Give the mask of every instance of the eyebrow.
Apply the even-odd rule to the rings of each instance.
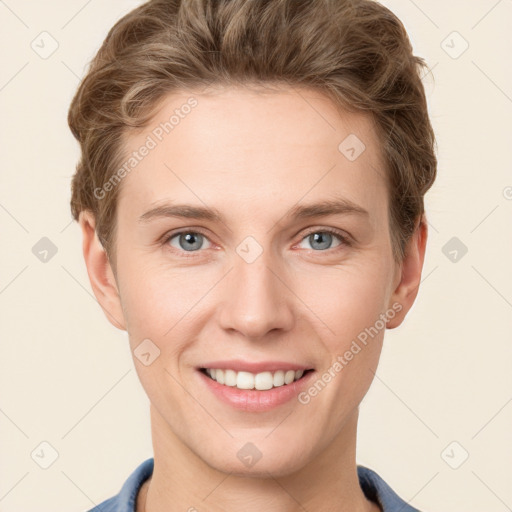
[[[341,198],[333,200],[327,200],[311,204],[302,205],[298,205],[289,210],[282,218],[302,219],[315,217],[319,217],[344,214],[342,215],[355,214],[360,216],[369,217],[369,212],[355,203],[345,198]],[[181,204],[172,204],[168,203],[157,206],[145,212],[139,217],[138,222],[145,223],[157,218],[184,218],[202,220],[225,223],[223,215],[218,210],[214,208]]]

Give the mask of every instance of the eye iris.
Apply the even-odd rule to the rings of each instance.
[[[202,245],[202,240],[203,236],[199,233],[189,232],[187,233],[177,235],[179,240],[180,247],[186,251],[193,251],[199,249]],[[309,235],[309,241],[314,248],[314,244],[320,244],[315,248],[320,249],[327,249],[331,245],[333,236],[331,233],[318,231]],[[182,243],[184,239],[187,243]]]
[[[316,248],[325,249],[329,247],[332,241],[332,236],[330,233],[324,232],[318,232],[310,235],[310,242],[313,248],[313,243],[315,243],[319,242],[321,246]]]
[[[189,251],[201,248],[202,242],[202,235],[198,233],[187,233],[179,235],[180,245],[184,250]],[[185,245],[181,242],[185,239],[187,243],[191,243],[191,245]]]

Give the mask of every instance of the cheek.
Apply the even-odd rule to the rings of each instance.
[[[198,333],[194,329],[199,328],[194,315],[199,311],[199,305],[193,307],[207,290],[201,291],[201,287],[194,286],[183,272],[181,275],[169,270],[163,271],[153,268],[127,265],[124,269],[126,277],[122,291],[122,298],[127,324],[130,346],[136,370],[140,381],[149,397],[156,402],[156,405],[165,403],[165,398],[169,393],[177,395],[179,401],[180,391],[175,379],[182,380],[179,375],[183,361],[182,355],[186,350],[189,340],[196,338]],[[144,361],[143,354],[149,352],[151,360],[148,365]]]
[[[179,350],[174,341],[193,337],[196,333],[192,332],[195,327],[199,328],[216,310],[216,302],[222,297],[217,294],[229,293],[220,281],[224,272],[207,265],[188,266],[184,265],[180,267],[152,262],[148,255],[119,253],[119,274],[121,278],[121,297],[126,318],[128,331],[135,345],[146,338],[153,339],[163,350]],[[387,261],[377,255],[367,254],[338,266],[323,266],[292,269],[285,279],[289,284],[290,290],[282,289],[290,308],[296,315],[307,318],[331,353],[337,353],[363,330],[375,324],[386,305],[387,278],[389,271],[386,267]],[[216,285],[220,285],[220,289],[215,290]]]
[[[329,353],[339,352],[365,329],[374,325],[379,319],[379,315],[385,312],[387,301],[387,272],[377,264],[365,264],[364,267],[356,265],[333,268],[329,271],[318,272],[302,280],[296,282],[297,295],[302,298],[310,311],[310,316],[313,320],[316,316],[315,324],[320,323],[320,332],[324,333],[323,339],[329,346]]]
[[[130,333],[148,337],[153,336],[160,338],[171,336],[175,325],[181,321],[187,322],[190,314],[202,296],[206,294],[210,286],[208,280],[194,269],[174,268],[159,264],[152,264],[148,256],[141,254],[137,257],[125,258],[120,269],[120,274],[123,278],[121,291],[123,307],[126,315]]]
[[[325,365],[318,378],[330,383],[326,384],[327,392],[321,392],[325,406],[324,411],[318,414],[326,414],[325,422],[336,418],[333,424],[339,424],[350,410],[358,404],[366,393],[374,377],[382,347],[382,343],[386,327],[385,319],[386,305],[387,283],[385,270],[376,265],[366,265],[362,268],[350,267],[339,268],[324,277],[316,276],[314,293],[309,295],[313,302],[309,303],[312,311],[321,319],[321,351],[325,352]],[[328,420],[328,414],[332,414],[332,419]]]

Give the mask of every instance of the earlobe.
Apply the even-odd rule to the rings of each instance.
[[[397,304],[401,306],[400,310],[393,318],[388,320],[386,327],[389,329],[397,328],[403,321],[407,313],[412,306],[418,294],[426,248],[427,236],[427,223],[425,215],[423,214],[407,247],[406,252],[400,270],[400,277],[399,282],[390,298],[389,307],[398,310]]]
[[[87,210],[83,210],[80,214],[79,219],[79,223],[82,233],[82,244],[83,254],[89,278],[94,294],[103,311],[112,325],[121,330],[126,330],[124,315],[117,285],[107,254],[98,238],[95,229],[95,219],[93,213]]]

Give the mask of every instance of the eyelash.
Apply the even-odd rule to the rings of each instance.
[[[304,234],[299,243],[301,242],[310,235],[314,233],[328,233],[333,235],[341,241],[340,245],[331,249],[322,250],[316,251],[312,249],[310,251],[322,253],[323,252],[331,252],[342,249],[344,247],[349,247],[352,245],[348,237],[338,230],[333,228],[324,228],[320,229],[316,228],[311,230]],[[209,237],[204,232],[199,229],[192,230],[192,228],[171,233],[163,238],[162,245],[168,247],[172,252],[176,253],[176,252],[186,258],[196,257],[197,253],[203,251],[190,251],[178,250],[168,245],[169,241],[175,237],[183,234],[187,234],[191,233],[195,234],[199,234],[207,238]],[[191,254],[186,254],[188,252]]]

